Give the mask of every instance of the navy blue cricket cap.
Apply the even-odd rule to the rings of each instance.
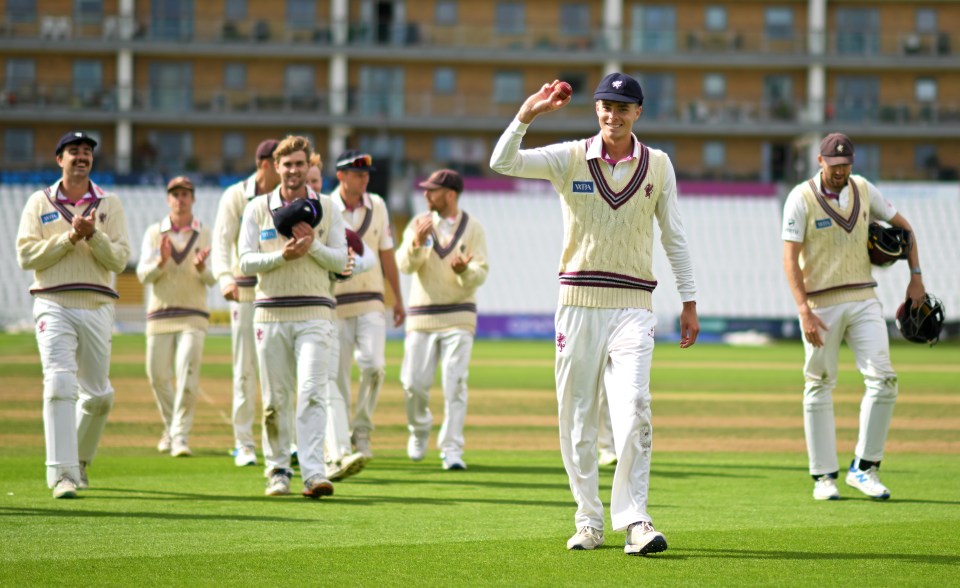
[[[91,146],[91,148],[96,148],[97,144],[97,141],[82,131],[72,131],[61,137],[56,146],[55,155],[59,156],[68,145],[79,143],[85,143]]]
[[[617,102],[634,103],[642,105],[643,101],[643,93],[640,85],[638,81],[632,77],[623,73],[615,72],[604,77],[599,84],[594,94],[594,100],[605,100]]]
[[[353,149],[342,152],[337,159],[335,167],[339,171],[345,171],[349,170],[360,171],[377,171],[373,164],[373,160],[372,155]]]

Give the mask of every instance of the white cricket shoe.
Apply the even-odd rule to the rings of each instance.
[[[79,480],[77,483],[77,488],[81,490],[85,490],[89,488],[89,482],[86,470],[86,462],[82,461],[79,464],[79,469],[80,473]]]
[[[599,452],[598,463],[599,466],[606,466],[615,465],[618,460],[616,453],[608,450],[602,450]]]
[[[828,475],[822,475],[816,479],[812,497],[816,500],[838,500],[840,496],[835,479]]]
[[[173,439],[170,452],[172,457],[188,457],[192,456],[192,452],[186,441],[179,437]]]
[[[352,442],[355,450],[363,455],[369,462],[374,456],[370,446],[370,440],[369,435],[359,435],[355,432],[352,438]]]
[[[363,470],[367,462],[367,458],[361,452],[354,452],[340,459],[339,461],[327,464],[326,469],[326,474],[329,479],[333,481],[338,481],[356,474]]]
[[[257,465],[257,459],[255,451],[252,447],[242,446],[235,449],[234,454],[234,460],[237,467],[253,466]]]
[[[158,452],[163,453],[167,453],[171,451],[171,438],[168,432],[165,431],[158,442],[157,447]]]
[[[443,454],[441,455],[442,463],[443,470],[466,470],[467,466],[461,457]]]
[[[566,546],[568,550],[592,550],[603,545],[604,541],[603,531],[589,526],[584,526],[577,531],[568,541]]]
[[[428,441],[427,436],[420,436],[412,433],[408,439],[407,450],[408,457],[413,461],[417,462],[423,460],[426,454]]]
[[[291,472],[281,469],[275,469],[270,472],[265,495],[270,496],[280,496],[290,494],[290,480],[292,476]]]
[[[861,470],[852,465],[846,476],[846,484],[860,491],[866,495],[874,499],[885,500],[890,497],[890,490],[880,482],[877,474],[878,468],[873,466],[866,470]]]
[[[644,555],[662,552],[667,549],[667,543],[663,534],[655,530],[651,522],[641,521],[630,525],[627,532],[624,553],[631,555]]]
[[[319,475],[315,475],[304,482],[304,487],[302,493],[303,497],[318,499],[323,496],[331,496],[334,492],[333,484],[328,480]]]
[[[67,475],[61,475],[54,487],[52,493],[54,499],[62,499],[77,498],[77,484]]]

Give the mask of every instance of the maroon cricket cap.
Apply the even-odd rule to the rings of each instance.
[[[274,153],[279,143],[276,139],[268,139],[261,142],[256,149],[256,160],[272,159]]]
[[[166,188],[168,193],[178,188],[185,189],[195,193],[195,187],[191,180],[185,176],[177,176],[169,181]]]
[[[841,133],[831,133],[822,140],[820,146],[820,154],[827,165],[831,165],[852,164],[854,160],[854,147],[852,141],[845,135]]]
[[[442,169],[432,173],[427,180],[418,184],[420,188],[430,189],[447,188],[459,193],[463,192],[464,185],[463,180],[459,173],[451,169]]]

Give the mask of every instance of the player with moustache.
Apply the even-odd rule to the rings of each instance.
[[[688,348],[695,343],[699,332],[692,265],[679,211],[674,167],[666,153],[642,144],[631,130],[642,114],[643,94],[639,82],[630,76],[615,72],[604,77],[593,94],[600,132],[590,138],[523,150],[519,147],[529,125],[539,116],[556,111],[569,104],[571,90],[565,82],[546,83],[526,100],[494,148],[490,168],[505,175],[550,181],[560,198],[564,222],[564,240],[560,266],[560,298],[556,318],[556,375],[561,454],[577,506],[575,521],[577,532],[566,542],[569,550],[592,550],[604,544],[604,513],[598,486],[598,431],[602,389],[606,390],[617,461],[612,484],[610,506],[613,528],[627,531],[624,552],[632,556],[662,552],[668,547],[664,535],[655,529],[647,509],[652,443],[650,374],[656,322],[652,309],[652,290],[658,285],[652,270],[654,218],[661,229],[661,241],[673,270],[683,306],[680,315],[680,348]]]
[[[167,202],[171,212],[160,221],[151,225],[144,235],[137,270],[138,279],[149,287],[146,322],[147,351],[146,365],[148,378],[164,424],[164,438],[170,439],[172,457],[186,457],[192,455],[189,443],[199,386],[203,348],[210,317],[207,305],[207,289],[217,281],[207,263],[212,241],[211,231],[194,216],[195,189],[191,179],[178,175],[167,184]]]
[[[325,475],[324,448],[327,393],[333,340],[336,336],[332,273],[349,273],[352,269],[342,220],[329,197],[317,194],[305,184],[311,150],[310,141],[301,136],[287,136],[274,151],[275,167],[281,179],[280,185],[267,196],[252,200],[245,208],[238,245],[241,274],[257,276],[254,321],[255,338],[261,381],[263,412],[263,442],[268,482],[265,494],[275,496],[289,494],[292,475],[290,445],[296,438],[304,496],[314,498],[331,495],[334,487]],[[290,429],[289,413],[296,405],[295,435]]]
[[[130,253],[124,209],[119,198],[105,191],[90,178],[97,141],[83,131],[73,131],[61,137],[55,149],[56,160],[62,171],[62,177],[52,185],[31,195],[24,208],[16,238],[17,261],[22,269],[35,272],[30,292],[34,297],[33,315],[43,374],[43,416],[46,453],[46,480],[55,498],[75,498],[78,490],[88,488],[87,467],[92,464],[113,403],[114,391],[109,378],[115,300],[120,297],[113,288],[116,275],[125,269]]]
[[[253,326],[255,276],[245,276],[240,272],[237,245],[244,208],[255,197],[271,193],[279,184],[279,176],[274,165],[273,154],[278,142],[274,139],[266,139],[259,144],[255,153],[256,171],[244,180],[228,187],[221,196],[214,227],[214,238],[211,258],[214,274],[220,285],[221,292],[229,305],[231,325],[233,389],[232,416],[235,465],[239,467],[257,465],[253,428],[256,411],[256,357]],[[164,436],[158,445],[158,451],[170,451],[170,439]]]

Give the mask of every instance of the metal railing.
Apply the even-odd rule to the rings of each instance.
[[[753,29],[733,29],[718,31],[684,28],[650,31],[627,28],[588,27],[575,32],[566,32],[557,27],[526,26],[520,31],[501,31],[495,25],[466,23],[447,26],[413,21],[387,25],[376,25],[360,22],[289,22],[277,19],[209,20],[187,18],[139,20],[107,14],[98,22],[78,22],[69,15],[46,14],[29,23],[0,22],[0,39],[86,40],[110,40],[161,43],[307,44],[364,48],[383,47],[471,49],[512,53],[554,54],[558,52],[581,53],[585,52],[606,53],[618,47],[624,54],[715,55],[788,55],[801,56],[822,52],[828,56],[896,57],[947,57],[955,53],[960,33],[948,30],[931,33],[917,33],[911,30],[887,30],[876,33],[802,30],[769,32]]]

